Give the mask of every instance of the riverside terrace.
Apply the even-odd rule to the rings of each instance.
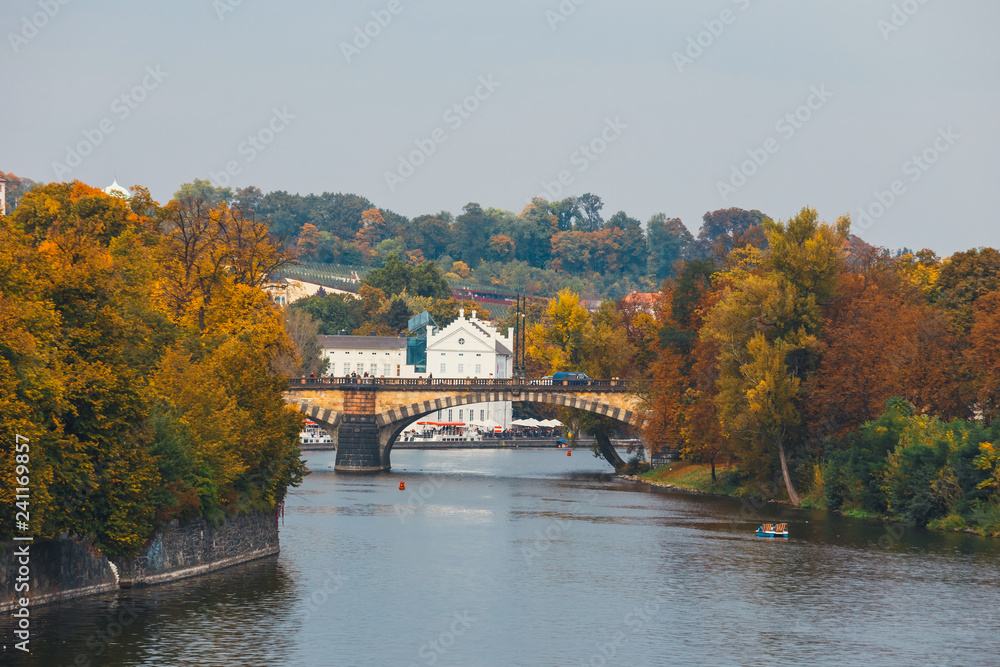
[[[625,380],[462,379],[312,377],[291,379],[285,395],[287,401],[330,433],[337,450],[335,470],[346,472],[373,472],[389,470],[392,445],[406,426],[423,416],[447,408],[492,401],[544,403],[588,411],[614,419],[639,431],[646,421],[644,401],[634,393],[634,384]],[[607,436],[596,436],[602,454],[616,470],[625,465]]]

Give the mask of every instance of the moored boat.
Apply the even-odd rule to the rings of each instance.
[[[304,420],[303,424],[303,428],[299,436],[301,445],[308,446],[315,448],[328,446],[333,448],[333,440],[329,433],[315,422],[308,420]]]
[[[756,535],[760,537],[782,537],[787,538],[788,534],[787,523],[771,524],[773,523],[766,523],[757,528]]]

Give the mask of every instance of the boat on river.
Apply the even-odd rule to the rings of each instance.
[[[420,429],[414,428],[406,430],[400,435],[400,439],[405,442],[481,442],[483,438],[483,427],[463,422],[445,422],[417,421],[417,425]]]
[[[756,535],[760,537],[782,537],[787,538],[788,534],[787,523],[774,524],[766,523],[757,528]]]
[[[319,447],[326,446],[333,447],[333,440],[329,433],[315,422],[308,420],[304,420],[303,425],[303,429],[299,435],[301,445],[310,445],[314,447]]]

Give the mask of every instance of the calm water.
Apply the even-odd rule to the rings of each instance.
[[[671,493],[612,479],[607,464],[583,452],[506,450],[447,452],[394,451],[392,473],[376,477],[333,474],[334,453],[313,453],[307,458],[315,471],[287,502],[278,557],[177,584],[37,609],[31,661],[3,652],[4,664],[74,665],[662,665],[811,664],[834,665],[1000,665],[1000,541],[909,531],[898,540],[877,524],[767,506],[757,513],[733,500]],[[790,522],[793,537],[786,541],[760,540],[751,531],[761,520]],[[97,632],[117,634],[108,646]]]

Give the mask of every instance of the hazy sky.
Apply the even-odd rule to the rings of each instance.
[[[445,209],[458,213],[467,202],[519,211],[532,196],[597,193],[606,201],[605,217],[620,209],[644,221],[656,211],[680,218],[695,232],[705,211],[731,206],[755,208],[781,220],[810,204],[828,221],[849,212],[866,241],[887,247],[930,247],[943,254],[982,245],[1000,246],[1000,229],[990,203],[1000,176],[1000,4],[994,0],[713,0],[708,2],[579,0],[528,1],[386,0],[351,2],[240,0],[3,0],[2,138],[0,169],[45,182],[78,178],[95,186],[145,184],[165,202],[180,184],[198,177],[291,192],[353,191],[409,217]],[[872,216],[859,228],[862,208]]]

